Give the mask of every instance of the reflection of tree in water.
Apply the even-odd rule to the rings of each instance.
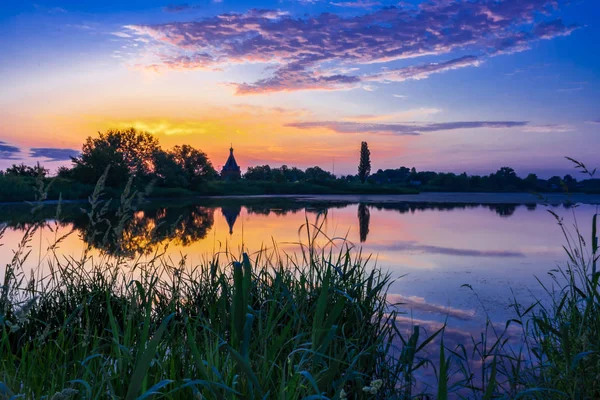
[[[57,216],[57,205],[47,205],[32,214],[30,205],[0,205],[0,224],[12,229],[24,230],[33,223],[43,224],[52,222],[64,227],[72,225],[80,234],[82,239],[91,246],[109,253],[129,256],[152,253],[158,245],[171,241],[177,245],[186,246],[205,237],[214,223],[214,210],[219,207],[232,232],[242,206],[246,207],[249,214],[274,215],[283,216],[289,213],[322,213],[331,208],[344,208],[356,203],[345,201],[307,200],[270,200],[263,199],[259,201],[205,202],[201,204],[162,204],[147,203],[143,205],[141,210],[130,214],[124,224],[119,225],[115,211],[109,211],[93,228],[86,214],[81,212],[82,205],[67,203],[61,206],[61,214]],[[431,210],[463,210],[481,208],[488,209],[503,217],[510,217],[518,207],[525,207],[529,210],[536,210],[537,204],[484,204],[393,202],[358,204],[358,213],[361,243],[366,240],[369,233],[370,209],[395,211],[402,214]],[[571,203],[563,203],[563,207],[572,207]]]
[[[518,204],[483,204],[451,203],[378,203],[373,204],[373,207],[379,210],[394,210],[402,214],[407,213],[413,213],[417,211],[436,210],[443,211],[462,210],[473,209],[482,207],[487,208],[494,212],[501,217],[507,217],[513,215],[515,211],[519,206]],[[535,204],[528,204],[526,205],[529,210],[535,210],[536,206]]]
[[[365,203],[360,203],[358,207],[359,231],[360,238],[360,242],[363,243],[367,240],[368,232],[369,234],[370,216],[370,212],[368,207]]]
[[[222,214],[225,218],[229,227],[229,235],[233,234],[233,229],[236,221],[241,212],[241,205],[233,206],[229,205],[231,206],[225,206],[221,207],[221,212]]]
[[[342,209],[355,203],[347,202],[330,202],[308,201],[288,201],[286,202],[280,202],[272,204],[267,203],[257,204],[249,204],[245,206],[249,214],[255,214],[268,216],[272,214],[279,216],[285,216],[289,214],[296,214],[300,212],[317,213],[322,213],[330,209]]]
[[[186,246],[205,237],[214,224],[214,209],[195,205],[184,207],[164,207],[138,211],[129,216],[124,222],[119,223],[116,213],[110,213],[92,227],[88,220],[84,217],[76,219],[73,223],[75,228],[80,231],[81,238],[91,246],[111,254],[131,257],[141,254],[149,254],[155,251],[157,245],[170,241],[177,245]]]
[[[495,205],[490,205],[489,208],[497,213],[499,216],[504,217],[508,217],[513,215],[518,205],[512,204],[499,204]]]

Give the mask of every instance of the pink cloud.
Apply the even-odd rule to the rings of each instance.
[[[435,73],[479,65],[489,56],[512,53],[528,49],[532,42],[570,35],[578,26],[564,24],[561,19],[545,20],[559,4],[556,0],[505,0],[499,1],[477,0],[469,1],[445,0],[414,7],[387,7],[352,17],[345,17],[332,13],[325,13],[315,16],[294,17],[278,10],[251,10],[243,14],[229,13],[194,21],[149,25],[132,25],[127,27],[134,37],[151,41],[147,45],[158,60],[151,63],[169,69],[219,68],[236,63],[270,63],[274,70],[269,77],[252,82],[234,83],[238,95],[299,90],[336,90],[356,87],[360,81],[402,81],[410,79],[424,79]],[[473,55],[450,57],[449,61],[414,65],[367,75],[327,72],[333,63],[339,66],[374,64],[429,55],[450,54],[467,51]],[[356,1],[351,4],[374,4],[368,1]]]

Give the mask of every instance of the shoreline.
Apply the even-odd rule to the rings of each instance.
[[[320,195],[264,195],[242,196],[211,196],[199,197],[199,199],[285,199],[295,200],[335,202],[345,201],[353,203],[440,203],[467,204],[562,204],[566,203],[600,205],[600,195],[579,193],[572,194],[550,193],[543,194],[519,193],[449,192],[424,192],[418,194],[396,195],[367,195],[345,194],[338,195],[334,194]]]
[[[525,193],[451,192],[423,192],[416,194],[280,194],[246,195],[193,196],[187,197],[149,197],[146,201],[170,201],[193,200],[197,201],[222,199],[226,200],[281,199],[308,201],[364,203],[370,204],[383,203],[440,203],[463,204],[547,204],[558,205],[567,203],[595,205],[600,205],[600,194],[572,193],[574,194],[552,193],[537,194]],[[86,204],[89,200],[62,200],[60,204]],[[26,201],[18,202],[0,202],[0,206],[22,205],[30,203]],[[47,205],[57,205],[59,200],[48,200],[41,203]]]

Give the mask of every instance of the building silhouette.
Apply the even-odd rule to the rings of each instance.
[[[226,180],[237,180],[241,178],[241,170],[235,159],[233,152],[233,146],[230,149],[230,154],[225,164],[222,169],[221,173],[221,177]]]

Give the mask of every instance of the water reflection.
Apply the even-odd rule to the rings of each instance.
[[[241,204],[236,206],[229,206],[221,207],[221,213],[225,218],[229,227],[229,235],[233,235],[235,223],[241,212]]]
[[[368,207],[365,203],[360,203],[358,207],[359,231],[360,238],[360,242],[362,243],[366,242],[368,235],[369,231],[370,217],[370,212]]]
[[[530,211],[534,211],[537,209],[538,205],[534,203],[521,205],[519,204],[477,204],[455,203],[376,203],[371,205],[373,207],[379,210],[393,210],[402,213],[413,213],[417,211],[434,210],[448,211],[457,210],[464,210],[482,208],[486,208],[494,212],[501,217],[511,217],[519,207],[523,206]]]
[[[168,243],[180,247],[186,247],[206,238],[215,223],[215,211],[219,211],[226,222],[230,236],[234,235],[235,226],[244,211],[248,216],[283,217],[300,213],[322,213],[357,207],[358,229],[358,242],[368,245],[370,251],[379,252],[399,251],[470,257],[491,257],[504,258],[525,256],[520,252],[511,250],[480,250],[433,245],[395,239],[390,242],[375,240],[372,244],[368,241],[372,227],[372,210],[379,212],[395,212],[401,214],[412,214],[429,211],[459,211],[487,209],[504,218],[512,216],[521,206],[533,213],[539,207],[535,204],[471,204],[449,203],[383,202],[360,202],[289,199],[222,199],[195,202],[186,204],[149,202],[138,206],[136,211],[124,216],[115,209],[107,212],[93,221],[87,216],[85,204],[63,204],[57,217],[57,205],[47,205],[32,215],[29,206],[0,205],[0,222],[15,230],[24,230],[33,223],[56,221],[60,226],[73,228],[88,246],[109,254],[131,257],[150,254],[160,245]],[[392,235],[397,228],[387,233]]]
[[[65,219],[63,223],[69,221],[80,234],[80,237],[89,245],[110,254],[129,257],[152,253],[158,245],[168,242],[184,247],[205,238],[214,224],[214,209],[196,205],[197,206],[148,208],[134,212],[124,220],[116,213],[109,212],[98,221],[93,223],[85,216],[76,217],[71,220]]]

